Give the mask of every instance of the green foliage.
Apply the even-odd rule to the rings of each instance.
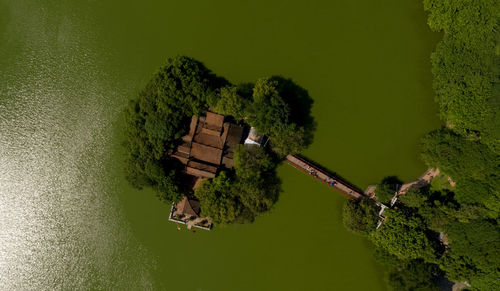
[[[256,146],[245,146],[241,145],[235,149],[234,160],[237,180],[236,189],[245,208],[255,216],[270,209],[277,199],[280,189],[280,182],[276,175],[275,170],[276,164],[263,148]]]
[[[400,187],[402,183],[400,180],[393,176],[390,176],[383,179],[379,185],[378,183],[375,193],[378,201],[385,204],[389,203],[397,191]]]
[[[232,116],[237,120],[239,120],[243,118],[245,114],[245,109],[249,101],[242,97],[238,91],[237,87],[233,86],[225,87],[220,89],[220,97],[214,109],[216,112],[223,115]]]
[[[483,144],[468,140],[448,130],[437,130],[426,136],[422,141],[423,150],[422,155],[423,160],[431,167],[437,167],[451,177],[457,183],[455,191],[457,201],[461,203],[482,205],[490,210],[490,214],[493,218],[497,216],[500,209],[500,194],[498,190],[500,185],[500,168],[498,164],[498,156],[488,147]]]
[[[211,218],[214,223],[230,223],[234,222],[242,210],[242,208],[233,190],[231,179],[227,177],[226,172],[221,172],[218,176],[212,179],[202,182],[199,187],[195,191],[195,196],[199,199],[202,212],[202,216],[207,216]]]
[[[403,267],[398,270],[393,271],[388,274],[388,283],[391,290],[398,291],[406,290],[411,291],[417,290],[422,291],[437,291],[441,290],[436,282],[442,273],[437,265],[425,263],[421,260],[413,260],[403,265]]]
[[[401,207],[410,207],[408,210],[423,218],[426,227],[437,232],[441,232],[450,222],[454,220],[459,210],[459,204],[454,200],[453,193],[449,192],[431,192],[429,186],[418,189],[416,188],[411,188],[406,194],[399,197],[398,206]]]
[[[402,195],[399,197],[399,201],[409,207],[416,208],[422,207],[427,200],[429,198],[418,188],[411,188],[405,193],[407,194]]]
[[[236,148],[234,155],[235,169],[235,176],[230,178],[226,172],[222,172],[215,178],[203,182],[195,191],[195,196],[199,199],[203,215],[211,217],[215,223],[243,223],[253,221],[256,216],[270,209],[277,200],[280,189],[280,182],[275,173],[276,162],[272,160],[262,147],[252,146],[248,147],[241,145]]]
[[[250,124],[256,128],[260,133],[264,133],[273,136],[280,131],[282,126],[288,124],[289,108],[287,103],[282,99],[277,90],[277,82],[266,78],[262,78],[256,81],[253,91],[253,105],[250,112],[249,120]]]
[[[499,229],[497,224],[484,219],[497,219],[500,208],[499,177],[499,127],[500,127],[498,82],[499,78],[497,45],[500,8],[497,0],[424,0],[424,7],[429,13],[429,24],[434,31],[444,30],[445,34],[431,58],[436,100],[440,106],[440,112],[449,129],[432,132],[423,139],[423,159],[430,167],[437,167],[452,178],[457,183],[456,188],[440,189],[441,193],[453,190],[456,201],[437,199],[429,199],[418,210],[428,223],[429,227],[446,233],[450,242],[449,249],[442,258],[441,267],[450,279],[460,281],[467,280],[475,290],[495,290],[500,289],[498,281],[499,249]]]
[[[443,273],[436,264],[427,263],[420,259],[412,260],[402,260],[383,249],[379,248],[375,250],[374,258],[381,264],[385,266],[385,276],[390,290],[398,291],[403,290],[409,290],[413,291],[420,290],[441,290],[438,286],[437,282],[443,275]]]
[[[424,8],[429,11],[429,24],[433,30],[445,30],[445,35],[431,58],[437,102],[440,106],[441,116],[454,131],[472,138],[481,140],[493,148],[498,148],[500,117],[498,113],[499,95],[495,84],[498,80],[498,57],[495,53],[500,6],[496,0],[483,0],[479,1],[467,0],[424,0]]]
[[[275,163],[262,147],[256,146],[252,146],[238,145],[235,150],[234,155],[234,164],[236,172],[239,179],[259,181],[263,178],[262,174],[274,169]]]
[[[412,214],[404,209],[393,210],[388,208],[384,213],[386,219],[380,228],[376,231],[372,233],[370,237],[374,244],[401,259],[414,259],[421,258],[431,262],[435,259],[435,251],[425,232],[425,223],[421,218]]]
[[[378,220],[378,212],[376,207],[373,202],[367,199],[361,199],[359,200],[347,200],[344,205],[343,212],[343,222],[347,229],[357,234],[363,235],[367,235],[375,230]]]
[[[300,127],[293,123],[285,126],[271,138],[271,145],[273,150],[277,153],[281,155],[291,154],[295,154],[301,152],[305,147],[306,140],[307,138],[307,134],[304,127]]]
[[[497,224],[486,220],[474,220],[466,223],[455,222],[446,229],[446,233],[450,242],[449,249],[445,256],[441,267],[446,271],[448,277],[454,280],[461,281],[465,280],[472,284],[473,288],[480,290],[497,290],[500,285],[498,281],[500,274],[498,267],[500,264],[500,231]],[[492,287],[497,285],[497,288]]]
[[[435,31],[443,31],[454,36],[461,41],[465,42],[471,46],[479,46],[482,41],[493,42],[496,31],[500,8],[497,1],[493,0],[483,0],[479,1],[467,0],[424,0],[424,9],[429,12],[428,25]]]
[[[431,190],[436,191],[454,191],[454,187],[451,186],[447,176],[441,173],[437,176],[431,181]]]
[[[290,83],[291,81],[276,77],[272,78],[262,78],[257,81],[253,90],[253,103],[248,110],[248,122],[257,129],[258,133],[269,135],[272,148],[278,155],[294,154],[299,152],[305,148],[312,140],[313,122],[308,111],[291,110],[298,105],[289,102],[297,101],[294,99],[311,100],[307,94],[303,94],[298,97],[287,90],[284,95],[279,89],[289,88],[282,84],[285,82]],[[295,120],[303,121],[303,124],[297,123]],[[289,97],[293,95],[296,99]],[[286,96],[290,101],[284,99]],[[306,114],[305,118],[302,114]]]

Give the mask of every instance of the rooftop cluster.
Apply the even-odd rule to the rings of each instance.
[[[224,116],[207,111],[206,116],[201,117],[193,116],[191,120],[189,133],[182,137],[182,142],[172,154],[172,157],[177,159],[186,166],[185,173],[201,178],[214,178],[219,167],[223,167],[229,169],[233,169],[233,158],[235,147],[241,143],[243,132],[243,127],[229,122],[224,122]]]

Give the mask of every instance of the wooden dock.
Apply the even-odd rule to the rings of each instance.
[[[337,190],[345,195],[350,198],[355,199],[365,198],[366,196],[361,192],[340,179],[334,175],[308,161],[304,158],[297,155],[287,155],[286,159],[287,163],[296,168],[320,181],[326,184],[333,189]]]

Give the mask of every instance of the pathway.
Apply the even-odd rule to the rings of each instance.
[[[350,198],[357,199],[361,198],[366,197],[364,193],[361,192],[352,186],[341,180],[337,177],[309,161],[304,158],[297,155],[287,155],[286,159],[287,163],[320,181],[327,184],[332,188],[344,194]]]

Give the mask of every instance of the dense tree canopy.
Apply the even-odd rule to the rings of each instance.
[[[234,158],[237,181],[236,188],[241,197],[241,201],[249,211],[255,215],[269,210],[276,201],[280,190],[280,182],[275,173],[276,162],[272,160],[271,156],[261,147],[255,146],[241,146],[236,149]]]
[[[439,287],[438,282],[442,277],[443,273],[436,264],[427,263],[420,259],[410,260],[402,260],[383,249],[377,248],[374,255],[376,260],[385,267],[385,276],[390,290],[397,291],[418,291],[416,290],[437,291],[442,289]]]
[[[479,204],[489,209],[492,217],[497,217],[500,210],[500,169],[498,157],[488,146],[474,141],[469,140],[448,130],[439,130],[431,133],[422,140],[423,148],[422,157],[427,164],[433,167],[437,167],[442,171],[451,176],[457,183],[456,190],[456,198],[460,203],[473,204]]]
[[[422,158],[430,167],[437,167],[456,182],[456,187],[427,195],[426,201],[416,209],[431,229],[442,231],[449,241],[446,252],[442,257],[439,265],[451,280],[469,282],[472,290],[499,290],[498,251],[499,238],[498,215],[500,210],[499,175],[500,117],[498,107],[500,103],[499,84],[499,69],[498,36],[500,9],[499,1],[491,0],[424,0],[424,7],[429,13],[429,25],[433,30],[444,31],[444,35],[431,58],[436,96],[442,118],[446,121],[447,128],[431,132],[422,141]],[[403,203],[412,204],[411,199]]]
[[[373,201],[366,199],[361,199],[359,200],[349,200],[344,204],[343,213],[343,222],[346,227],[351,231],[357,234],[363,235],[367,235],[371,232],[375,230],[377,223],[378,219],[378,215],[377,208],[373,206]]]
[[[401,202],[408,207],[417,208],[423,207],[426,201],[428,201],[428,196],[421,189],[417,188],[410,188],[404,195],[400,195],[399,200]]]
[[[214,107],[215,111],[220,114],[234,117],[237,121],[245,117],[245,109],[247,108],[250,101],[244,98],[241,94],[236,86],[229,86],[220,89],[220,97]]]
[[[296,106],[293,102],[299,100],[310,100],[308,95],[298,90],[294,91],[302,94],[293,94],[289,91],[285,91],[286,85],[282,84],[291,81],[276,77],[272,78],[262,78],[257,81],[253,90],[253,102],[248,109],[248,121],[259,133],[268,135],[271,141],[271,145],[274,151],[280,155],[293,154],[298,153],[308,145],[312,139],[313,123],[310,119],[308,111],[291,110]],[[297,119],[303,122],[297,124]],[[285,99],[287,96],[289,100]]]
[[[379,185],[378,183],[376,190],[375,189],[376,196],[378,201],[385,204],[388,204],[394,196],[401,186],[402,182],[394,176],[390,176],[383,179]]]
[[[445,191],[441,192],[431,192],[428,186],[420,189],[412,188],[405,194],[400,197],[398,205],[411,208],[413,213],[417,213],[425,222],[427,228],[436,232],[442,232],[447,225],[452,221],[454,221],[462,210],[454,199],[453,194]]]
[[[214,222],[219,223],[247,222],[252,221],[258,215],[269,210],[276,201],[280,190],[280,183],[275,173],[276,164],[266,152],[263,148],[256,146],[246,146],[240,145],[235,152],[235,173],[230,177],[226,172],[222,172],[215,178],[203,182],[195,191],[195,195],[200,201],[202,211],[202,215],[209,216]]]
[[[415,259],[419,258],[431,261],[435,259],[435,251],[425,231],[425,223],[420,217],[413,215],[404,209],[394,210],[387,209],[384,213],[386,219],[380,228],[377,232],[372,233],[371,238],[375,245],[396,256],[401,259]]]
[[[441,116],[453,130],[466,136],[481,140],[491,147],[498,147],[500,118],[498,111],[499,97],[497,84],[498,80],[498,56],[495,52],[498,38],[498,28],[500,12],[500,6],[496,0],[483,0],[479,1],[465,0],[424,0],[424,7],[429,13],[429,25],[433,30],[446,32],[443,39],[438,45],[431,58],[436,94],[436,99],[440,107]]]
[[[436,274],[444,275],[449,279],[455,281],[466,281],[472,284],[472,289],[481,290],[490,290],[491,286],[496,286],[499,273],[498,267],[500,258],[499,248],[500,240],[500,230],[496,221],[489,218],[490,211],[486,211],[481,207],[460,202],[456,200],[457,195],[448,189],[434,189],[429,186],[419,188],[412,188],[405,194],[400,196],[398,201],[393,209],[386,210],[383,214],[386,218],[378,230],[370,232],[369,236],[375,245],[379,247],[376,255],[390,264],[387,282],[395,290],[417,290],[415,286],[421,286],[418,288],[433,290],[435,285]],[[425,268],[434,271],[430,272],[424,272]],[[418,259],[423,262],[417,264]]]
[[[500,273],[498,266],[500,266],[500,231],[497,224],[487,220],[473,220],[467,223],[455,222],[447,227],[446,231],[450,244],[449,250],[446,254],[441,267],[447,272],[448,277],[454,280],[461,281],[467,280],[474,286],[479,289],[490,290],[498,290],[500,286],[498,280]]]
[[[405,290],[410,291],[438,291],[442,289],[438,286],[437,282],[442,274],[442,272],[439,267],[433,264],[428,264],[421,260],[411,260],[402,265],[400,268],[392,271],[388,274],[388,284],[391,289],[395,291],[401,291]]]
[[[221,172],[218,176],[212,179],[202,182],[200,186],[195,191],[195,196],[199,199],[203,216],[208,216],[216,223],[231,223],[235,221],[242,211],[242,206],[238,199],[237,192],[233,190],[231,178],[227,177],[226,172]]]

